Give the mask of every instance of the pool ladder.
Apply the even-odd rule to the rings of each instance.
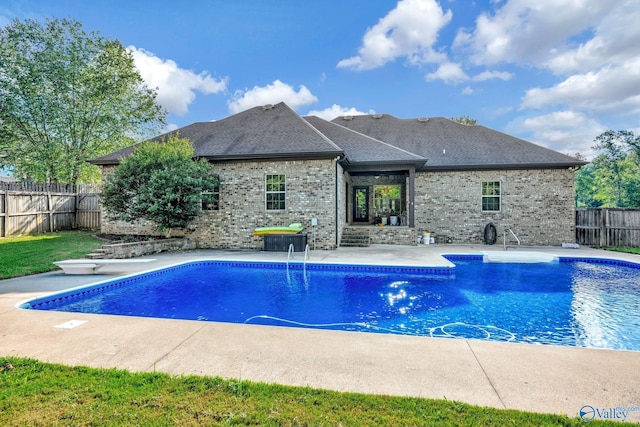
[[[512,229],[508,228],[504,231],[503,236],[503,246],[505,251],[509,249],[510,248],[519,249],[521,244],[519,239],[513,231]],[[508,246],[506,243],[506,238],[507,230],[515,239],[517,243],[517,246]]]
[[[308,243],[305,248],[305,252],[303,260],[303,277],[305,289],[308,289],[309,284],[307,274],[306,267],[306,263],[309,258],[309,250],[310,248]],[[292,285],[292,278],[289,269],[289,262],[293,253],[295,253],[295,248],[292,242],[289,246],[288,253],[287,257],[286,270],[287,281],[289,285]]]
[[[293,253],[295,253],[295,248],[293,243],[292,242],[289,246],[288,250],[287,261],[287,267],[288,265]],[[309,258],[309,251],[310,249],[309,244],[306,244],[303,261],[304,266],[306,267],[306,263]]]

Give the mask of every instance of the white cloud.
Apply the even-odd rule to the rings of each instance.
[[[579,153],[588,158],[592,158],[595,154],[592,148],[595,137],[605,131],[606,127],[583,113],[570,110],[565,110],[543,115],[516,119],[507,125],[507,132],[514,134],[525,134],[526,139],[546,147],[567,154],[572,155]]]
[[[353,107],[344,107],[334,104],[330,107],[326,108],[323,110],[311,110],[307,115],[313,116],[317,116],[324,119],[329,121],[341,116],[349,115],[351,116],[371,114],[375,114],[375,111],[371,110],[368,113],[362,112]]]
[[[500,4],[493,14],[483,13],[477,18],[475,29],[471,32],[464,30],[459,31],[454,42],[454,47],[469,51],[471,61],[477,64],[489,65],[504,62],[524,63],[538,65],[556,55],[557,49],[563,49],[567,40],[589,29],[613,8],[609,2],[586,0],[510,0]]]
[[[175,130],[179,128],[180,127],[176,124],[174,123],[170,123],[166,125],[165,132],[170,132]]]
[[[637,24],[640,19],[640,9],[636,2],[629,1],[618,3],[613,7],[596,22],[593,32],[593,37],[581,43],[576,47],[569,47],[563,50],[553,51],[551,57],[546,64],[553,72],[560,74],[578,72],[587,68],[594,69],[613,62],[624,62],[637,57],[640,53],[640,28]]]
[[[240,90],[236,91],[232,99],[228,101],[229,111],[233,114],[246,110],[253,107],[268,104],[275,104],[280,102],[284,102],[292,108],[295,109],[299,107],[317,102],[319,100],[302,84],[297,91],[293,87],[276,79],[274,82],[263,87],[255,86],[251,89],[242,91]]]
[[[380,67],[398,58],[405,57],[409,63],[416,64],[431,62],[439,63],[447,57],[443,54],[435,51],[433,47],[436,42],[439,31],[453,18],[450,10],[445,13],[436,0],[400,0],[395,8],[391,11],[375,25],[367,30],[363,37],[362,44],[358,51],[358,55],[341,61],[337,64],[337,68],[347,68],[357,70],[367,70]]]
[[[466,81],[470,79],[468,75],[464,72],[459,64],[447,62],[448,63],[441,64],[435,72],[427,74],[425,77],[426,81],[441,80],[448,84],[457,84]]]
[[[461,53],[467,53],[472,64],[489,66],[508,63],[545,70],[556,76],[554,83],[526,90],[519,109],[545,109],[551,107],[599,114],[600,120],[616,121],[615,117],[632,117],[640,114],[640,80],[637,76],[640,69],[640,26],[636,25],[640,18],[640,4],[636,1],[544,0],[506,0],[492,3],[493,10],[479,15],[473,29],[459,30],[453,45]],[[486,77],[507,78],[507,74],[493,74],[488,70],[473,77],[472,81],[479,81]]]
[[[136,67],[149,87],[157,88],[157,102],[171,113],[184,116],[188,111],[188,107],[195,99],[197,91],[204,94],[220,93],[226,90],[227,78],[215,79],[206,72],[197,74],[190,70],[180,68],[176,62],[170,59],[164,60],[145,50],[134,46],[127,47],[132,53]]]
[[[513,74],[508,72],[491,71],[487,70],[487,71],[482,72],[477,75],[473,77],[473,81],[482,81],[494,79],[498,79],[506,81],[511,79],[513,76]]]
[[[470,86],[466,86],[461,92],[462,95],[470,95],[474,93],[474,91]]]
[[[637,75],[640,68],[640,57],[623,63],[607,66],[599,70],[572,75],[555,86],[548,88],[534,88],[527,91],[522,101],[521,108],[540,108],[552,105],[565,105],[575,109],[585,109],[610,113],[627,114],[640,114],[640,80]]]
[[[426,81],[441,80],[446,83],[455,85],[459,83],[471,80],[478,82],[494,79],[509,80],[513,77],[513,74],[508,72],[492,71],[490,70],[484,71],[470,78],[463,70],[461,64],[446,62],[439,66],[439,67],[435,72],[427,74],[425,77]]]

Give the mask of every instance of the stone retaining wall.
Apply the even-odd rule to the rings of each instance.
[[[195,242],[191,239],[187,238],[171,238],[167,239],[163,239],[139,242],[135,242],[111,244],[102,245],[104,255],[103,257],[109,259],[122,259],[138,257],[164,252],[173,252],[191,250],[196,248]]]

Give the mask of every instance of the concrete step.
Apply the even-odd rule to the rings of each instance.
[[[361,243],[347,242],[341,241],[340,246],[343,247],[368,247],[371,245],[368,243]]]
[[[351,228],[345,228],[341,237],[340,246],[347,247],[370,247],[370,236],[369,231],[365,229]]]

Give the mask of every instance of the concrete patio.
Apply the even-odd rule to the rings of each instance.
[[[0,281],[0,356],[32,357],[46,362],[143,371],[160,371],[172,374],[193,374],[357,392],[446,399],[486,406],[579,416],[580,409],[586,405],[596,408],[640,407],[640,352],[607,350],[456,339],[433,338],[222,323],[56,312],[21,310],[15,306],[30,298],[73,287],[195,259],[256,260],[285,261],[287,253],[207,250],[152,256],[158,260],[141,266],[124,264],[105,267],[99,275],[65,276],[62,271]],[[375,245],[371,247],[310,252],[310,262],[438,266],[449,264],[440,253],[477,253],[502,247],[437,245],[405,246]],[[569,256],[616,258],[640,262],[640,256],[588,249],[527,248],[540,252]],[[640,422],[640,412],[631,412],[626,421]],[[67,328],[58,327],[71,321],[87,321],[70,323]],[[302,254],[296,254],[294,260],[300,261]]]

